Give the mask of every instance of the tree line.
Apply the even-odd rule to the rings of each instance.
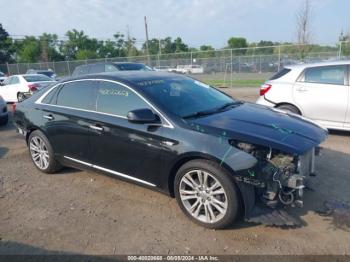
[[[0,23],[0,64],[11,63],[26,63],[92,59],[103,58],[128,57],[133,56],[147,55],[146,43],[145,41],[139,49],[136,45],[136,39],[129,36],[119,33],[114,34],[112,39],[108,40],[101,40],[88,36],[82,31],[74,29],[67,31],[65,35],[66,40],[60,40],[56,34],[44,33],[38,37],[30,36],[26,36],[21,39],[12,39]],[[290,45],[291,43],[284,42],[262,41],[250,43],[243,37],[231,37],[222,49],[233,49],[233,55],[264,55],[275,54],[276,52],[291,53],[305,53],[305,48],[302,50],[296,46],[286,46],[279,49],[272,47],[278,45]],[[187,44],[179,37],[174,39],[170,37],[160,39],[150,39],[148,42],[148,55],[168,54],[188,52],[207,51],[202,53],[200,57],[215,57],[214,48],[210,45],[202,45],[198,48],[191,47]],[[309,45],[307,51],[320,52],[337,50],[337,48],[329,46]],[[350,46],[347,42],[342,44],[342,53],[345,55],[350,55]],[[350,35],[341,34],[340,41],[350,41]]]

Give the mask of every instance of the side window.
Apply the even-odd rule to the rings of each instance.
[[[305,70],[304,79],[305,82],[314,83],[331,84],[340,85],[344,85],[345,76],[346,72],[346,66],[339,65],[341,66],[330,66],[318,67],[308,68]]]
[[[146,108],[151,108],[147,103],[131,90],[127,88],[112,82],[100,81],[97,96],[97,101],[96,103],[97,107],[97,111],[100,112],[112,114],[121,116],[126,117],[128,112],[132,110]]]
[[[105,67],[105,72],[114,72],[119,70],[115,67],[115,66],[110,64],[106,64]]]
[[[84,65],[76,67],[74,71],[73,72],[72,76],[78,76],[88,74],[88,66]]]
[[[60,85],[56,87],[48,93],[42,101],[42,103],[47,104],[56,104],[56,97],[57,97],[56,95],[60,89],[61,87],[61,85]]]
[[[12,85],[20,83],[19,82],[19,78],[16,76],[12,76],[14,77],[10,77],[8,80],[7,86],[8,85]]]
[[[89,74],[97,73],[101,73],[104,72],[104,64],[93,64],[89,65],[90,69],[89,70]]]
[[[91,110],[95,110],[94,104],[95,98],[95,89],[97,82],[95,81],[78,81],[65,84],[63,86],[59,91],[57,96],[57,100],[56,104],[60,106],[64,106],[79,109]]]

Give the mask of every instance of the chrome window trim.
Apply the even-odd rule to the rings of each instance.
[[[64,158],[93,168],[98,169],[105,172],[109,173],[131,180],[150,186],[155,187],[156,185],[146,181],[130,176],[116,171],[101,167],[90,163],[86,162],[73,158],[66,156],[64,156]]]
[[[64,108],[81,111],[87,112],[91,112],[104,115],[112,116],[120,118],[127,119],[127,117],[119,115],[106,113],[92,110],[89,110],[77,108],[67,107],[65,106],[55,105],[43,103],[42,100],[54,89],[59,86],[63,84],[75,82],[86,81],[102,81],[114,83],[122,86],[128,89],[134,93],[150,106],[153,110],[161,116],[161,117],[166,123],[162,125],[163,127],[170,128],[174,128],[173,124],[154,106],[141,95],[136,91],[130,87],[120,82],[114,80],[102,79],[92,79],[88,78],[90,79],[80,79],[63,82],[56,85],[55,85],[47,91],[40,97],[35,101],[35,104],[40,104],[55,107]]]

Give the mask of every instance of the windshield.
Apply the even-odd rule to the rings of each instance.
[[[35,82],[48,81],[52,81],[52,79],[45,75],[38,74],[36,75],[26,75],[22,77],[28,82]]]
[[[178,79],[169,79],[149,80],[138,82],[138,85],[142,87],[145,93],[152,97],[152,98],[156,103],[160,104],[170,112],[182,118],[198,114],[200,112],[207,112],[221,108],[230,103],[235,103],[236,101],[230,97],[207,85],[196,80],[188,78]]]
[[[154,71],[151,68],[143,64],[115,64],[115,66],[119,69],[117,70],[124,71]]]

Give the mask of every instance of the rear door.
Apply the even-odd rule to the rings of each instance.
[[[50,93],[42,102],[43,104],[43,117],[45,130],[49,140],[53,147],[55,153],[61,157],[70,158],[80,161],[91,162],[92,158],[90,147],[90,142],[89,138],[91,134],[91,127],[92,123],[91,118],[91,114],[94,109],[94,100],[97,81],[85,80],[80,80],[66,83],[55,89],[53,94]]]
[[[335,65],[333,66],[323,66],[306,68],[301,76],[295,84],[293,88],[293,95],[296,105],[301,109],[304,116],[317,121],[329,127],[343,127],[345,120],[348,103],[348,96],[347,75],[348,67],[345,65]]]

